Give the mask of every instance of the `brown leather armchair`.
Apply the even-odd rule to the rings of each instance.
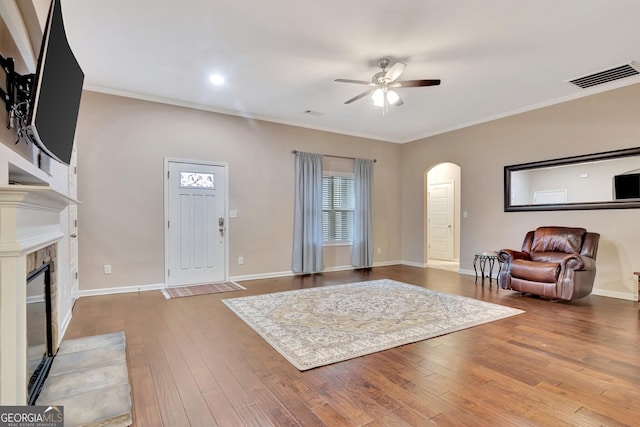
[[[499,251],[498,258],[503,265],[498,277],[498,283],[501,288],[539,295],[551,299],[572,300],[586,296],[591,293],[596,272],[596,257],[600,235],[598,233],[588,232],[583,228],[557,227],[538,227],[535,231],[529,231],[524,240],[521,251],[506,249]]]

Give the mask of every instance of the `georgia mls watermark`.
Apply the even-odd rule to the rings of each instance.
[[[64,427],[64,410],[63,406],[0,406],[0,427]]]

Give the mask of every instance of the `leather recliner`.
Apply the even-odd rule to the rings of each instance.
[[[501,288],[514,290],[524,293],[533,294],[555,300],[572,300],[589,295],[592,290],[596,272],[596,257],[600,235],[598,233],[588,232],[583,228],[558,227],[546,226],[528,232],[524,240],[521,251],[506,249],[499,251],[498,258],[502,265],[498,278],[498,283]]]

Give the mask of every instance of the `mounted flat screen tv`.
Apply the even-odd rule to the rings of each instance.
[[[52,0],[40,52],[37,69],[33,85],[27,127],[27,134],[30,140],[48,155],[59,162],[66,164],[70,163],[74,140],[76,125],[84,78],[84,74],[68,44],[64,26],[60,0]]]
[[[640,173],[630,174],[618,175],[614,176],[615,200],[626,199],[640,199]]]

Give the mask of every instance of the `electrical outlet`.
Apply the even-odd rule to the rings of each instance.
[[[241,257],[238,257],[238,263],[239,265],[243,265],[244,263],[244,259],[241,255]]]
[[[381,248],[377,248],[377,254],[381,254]]]
[[[112,273],[112,266],[108,264],[106,265],[104,265],[104,274],[107,275]]]

